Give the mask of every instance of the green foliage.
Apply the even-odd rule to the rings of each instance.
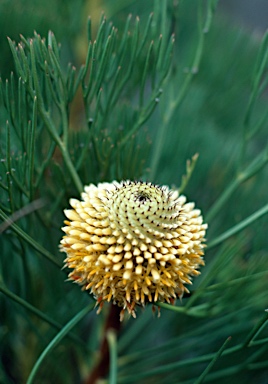
[[[48,3],[42,0],[12,0],[12,4],[7,0],[0,1],[0,48],[1,52],[0,73],[3,78],[9,76],[11,71],[15,68],[10,49],[6,37],[8,36],[12,39],[19,39],[20,34],[31,37],[36,29],[42,36],[46,36],[53,25],[53,31],[61,42],[67,55],[73,56],[70,50],[70,42],[74,42],[81,33],[81,13],[84,7],[84,0],[66,0],[63,7],[63,0],[57,0]]]
[[[108,307],[98,317],[93,309],[94,300],[76,286],[66,282],[66,271],[62,270],[63,256],[58,250],[64,209],[70,197],[78,196],[84,185],[105,180],[141,178],[179,188],[201,207],[209,227],[205,266],[191,289],[191,295],[174,306],[158,303],[161,308],[161,319],[152,316],[150,308],[138,312],[138,318],[125,321],[118,339],[113,331],[108,332],[107,337],[111,358],[110,370],[107,380],[111,383],[179,383],[224,382],[265,383],[267,370],[267,281],[268,275],[267,206],[267,103],[268,33],[261,39],[254,39],[233,27],[216,12],[216,1],[185,1],[180,3],[157,0],[117,3],[104,2],[104,7],[113,20],[102,16],[96,32],[89,19],[87,27],[88,40],[82,65],[67,64],[76,50],[71,42],[67,52],[50,31],[47,39],[27,32],[18,44],[9,40],[15,71],[0,83],[1,160],[0,165],[0,242],[1,246],[0,273],[1,317],[0,338],[0,383],[67,383],[82,382],[96,362]],[[68,27],[64,24],[57,34],[63,39],[78,32],[82,25]],[[79,20],[78,9],[73,19]]]

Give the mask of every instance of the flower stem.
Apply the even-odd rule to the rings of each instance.
[[[121,308],[115,305],[111,305],[109,313],[106,320],[104,331],[104,335],[103,339],[101,343],[100,352],[100,358],[90,374],[83,383],[86,384],[95,384],[101,378],[105,377],[109,371],[110,362],[109,345],[107,337],[109,333],[109,330],[113,329],[115,331],[114,334],[116,334],[119,332],[121,324],[120,319],[120,314]]]

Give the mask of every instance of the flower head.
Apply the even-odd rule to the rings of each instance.
[[[85,187],[85,191],[82,195],[82,201],[71,199],[70,204],[73,209],[65,210],[65,214],[68,219],[62,229],[66,234],[61,241],[61,249],[68,255],[64,262],[72,270],[69,275],[70,279],[82,285],[93,294],[100,305],[105,301],[112,302],[135,316],[135,306],[158,301],[172,303],[178,297],[182,297],[183,293],[188,291],[184,284],[191,284],[191,276],[199,274],[198,267],[204,264],[203,259],[204,237],[207,226],[204,222],[199,209],[194,209],[194,203],[186,203],[186,198],[165,186],[161,188],[150,183],[126,181],[125,182],[101,183],[96,186],[92,184]]]

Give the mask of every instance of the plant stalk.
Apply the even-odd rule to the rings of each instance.
[[[96,384],[99,379],[105,378],[109,371],[110,362],[109,345],[107,337],[109,330],[113,329],[116,335],[120,330],[121,324],[120,320],[120,316],[121,308],[115,305],[111,305],[109,314],[106,320],[104,331],[103,333],[104,335],[103,339],[101,343],[100,352],[100,358],[90,374],[83,383],[86,384]]]

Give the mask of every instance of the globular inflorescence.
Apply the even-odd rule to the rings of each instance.
[[[181,195],[165,186],[161,187],[145,182],[125,181],[86,186],[81,201],[74,199],[69,200],[72,208],[64,211],[67,219],[63,228],[65,235],[61,241],[61,250],[68,254],[64,264],[72,269],[68,278],[82,285],[84,289],[89,290],[94,296],[101,308],[103,302],[110,301],[122,308],[122,315],[125,309],[134,316],[136,304],[143,306],[149,302],[164,302],[173,303],[176,298],[182,297],[184,292],[189,292],[185,285],[191,283],[191,277],[199,274],[198,268],[204,264],[203,258],[204,238],[207,226],[203,221],[200,210],[194,208],[194,203],[187,203],[185,196]]]

